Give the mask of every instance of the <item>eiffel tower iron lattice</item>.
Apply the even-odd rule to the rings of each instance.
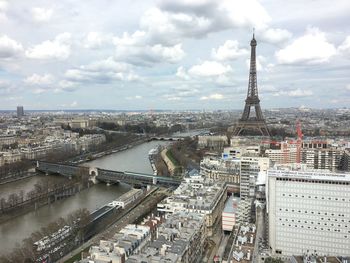
[[[236,136],[240,135],[244,130],[250,130],[254,129],[260,131],[263,136],[271,136],[268,129],[264,118],[262,112],[260,105],[260,100],[258,96],[257,78],[256,61],[256,49],[257,43],[253,33],[253,37],[250,43],[251,48],[250,69],[249,78],[249,82],[247,96],[243,113],[237,124],[235,126],[233,130],[233,135]],[[252,106],[255,110],[255,116],[252,116],[251,111]]]

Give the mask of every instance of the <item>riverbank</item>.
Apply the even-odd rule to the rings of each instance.
[[[91,211],[95,210],[102,205],[113,200],[130,189],[130,186],[123,184],[107,186],[101,183],[89,188],[88,191],[83,191],[71,197],[42,207],[37,210],[29,212],[0,224],[0,234],[2,241],[0,239],[0,254],[12,250],[16,243],[21,243],[22,240],[27,237],[33,232],[45,226],[49,223],[54,221],[58,218],[67,216],[71,212],[80,208],[85,208]],[[111,170],[129,171],[152,174],[153,172],[148,155],[149,151],[159,145],[166,146],[170,142],[157,141],[153,141],[139,144],[119,152],[108,155],[86,163],[87,166]],[[33,188],[34,184],[38,182],[37,178],[47,178],[47,176],[34,176],[34,177],[19,181],[13,184],[7,184],[1,191],[7,195],[14,191],[19,192],[23,190],[25,193]],[[57,179],[62,177],[49,175],[50,179]]]
[[[24,172],[19,175],[11,176],[4,178],[1,179],[0,184],[1,185],[2,185],[15,182],[24,179],[29,178],[36,175],[36,172],[32,172],[26,171],[28,172]]]
[[[68,184],[64,184],[59,186],[44,193],[41,193],[36,196],[34,196],[30,199],[24,200],[20,203],[17,203],[16,205],[8,207],[3,207],[2,208],[3,204],[1,204],[0,213],[0,224],[4,223],[17,217],[39,209],[44,206],[52,204],[60,200],[66,199],[80,192],[93,186],[93,183],[88,182],[86,186],[82,184],[75,182],[69,182]]]
[[[67,161],[69,163],[77,164],[81,164],[95,160],[113,154],[127,150],[139,145],[148,141],[148,138],[142,138],[142,139],[134,141],[124,145],[116,147],[112,149],[102,151],[98,152],[85,154],[77,157],[75,157],[71,160]]]

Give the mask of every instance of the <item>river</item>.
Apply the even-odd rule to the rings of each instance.
[[[92,211],[106,203],[111,201],[129,190],[130,186],[123,184],[108,186],[101,183],[83,191],[70,198],[56,202],[48,206],[41,207],[37,210],[15,218],[7,222],[0,224],[0,254],[11,251],[14,247],[33,232],[39,230],[40,228],[57,219],[66,216],[73,211],[79,208],[86,208]],[[86,164],[89,166],[113,170],[141,172],[152,174],[153,172],[148,157],[149,150],[159,145],[169,144],[167,142],[153,141],[152,142],[144,143],[127,150],[99,158]],[[8,194],[12,192],[27,191],[31,189],[40,177],[35,177],[16,182],[3,185],[0,189],[1,195]]]

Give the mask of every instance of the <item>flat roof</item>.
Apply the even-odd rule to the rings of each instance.
[[[235,203],[239,204],[238,203],[240,199],[240,198],[232,196],[228,197],[225,203],[225,206],[223,210],[223,213],[232,213],[236,212],[237,208],[234,207],[234,203]]]

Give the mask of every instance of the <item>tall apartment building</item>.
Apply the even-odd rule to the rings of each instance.
[[[289,257],[293,255],[316,254],[322,256],[328,255],[345,256],[350,256],[350,174],[333,173],[324,171],[295,171],[285,168],[278,170],[276,169],[268,171],[267,195],[267,207],[269,227],[269,241],[271,249],[274,255],[285,257]]]
[[[24,116],[24,110],[23,106],[17,106],[17,118],[20,118]]]
[[[240,190],[240,197],[244,199],[245,198],[253,198],[255,195],[255,190],[256,182],[259,172],[265,172],[269,169],[270,163],[270,162],[269,158],[265,157],[250,157],[246,156],[241,158],[241,167]]]
[[[344,150],[332,147],[330,148],[306,148],[302,150],[302,162],[307,164],[308,168],[317,169],[322,169],[331,171],[335,171],[339,168],[341,159],[343,155],[344,151]]]
[[[345,149],[332,146],[332,141],[326,140],[307,140],[302,142],[302,163],[307,164],[307,167],[313,169],[322,169],[326,170],[335,171],[340,167],[340,163]]]
[[[350,171],[350,150],[348,149],[346,150],[345,150],[341,159],[341,170],[346,171]]]
[[[252,218],[252,207],[255,195],[256,182],[259,174],[259,172],[265,172],[269,169],[270,163],[269,158],[263,157],[248,157],[246,156],[241,158],[241,165],[240,188],[240,196],[241,200],[239,204],[238,211],[238,220],[241,222],[250,222]]]

